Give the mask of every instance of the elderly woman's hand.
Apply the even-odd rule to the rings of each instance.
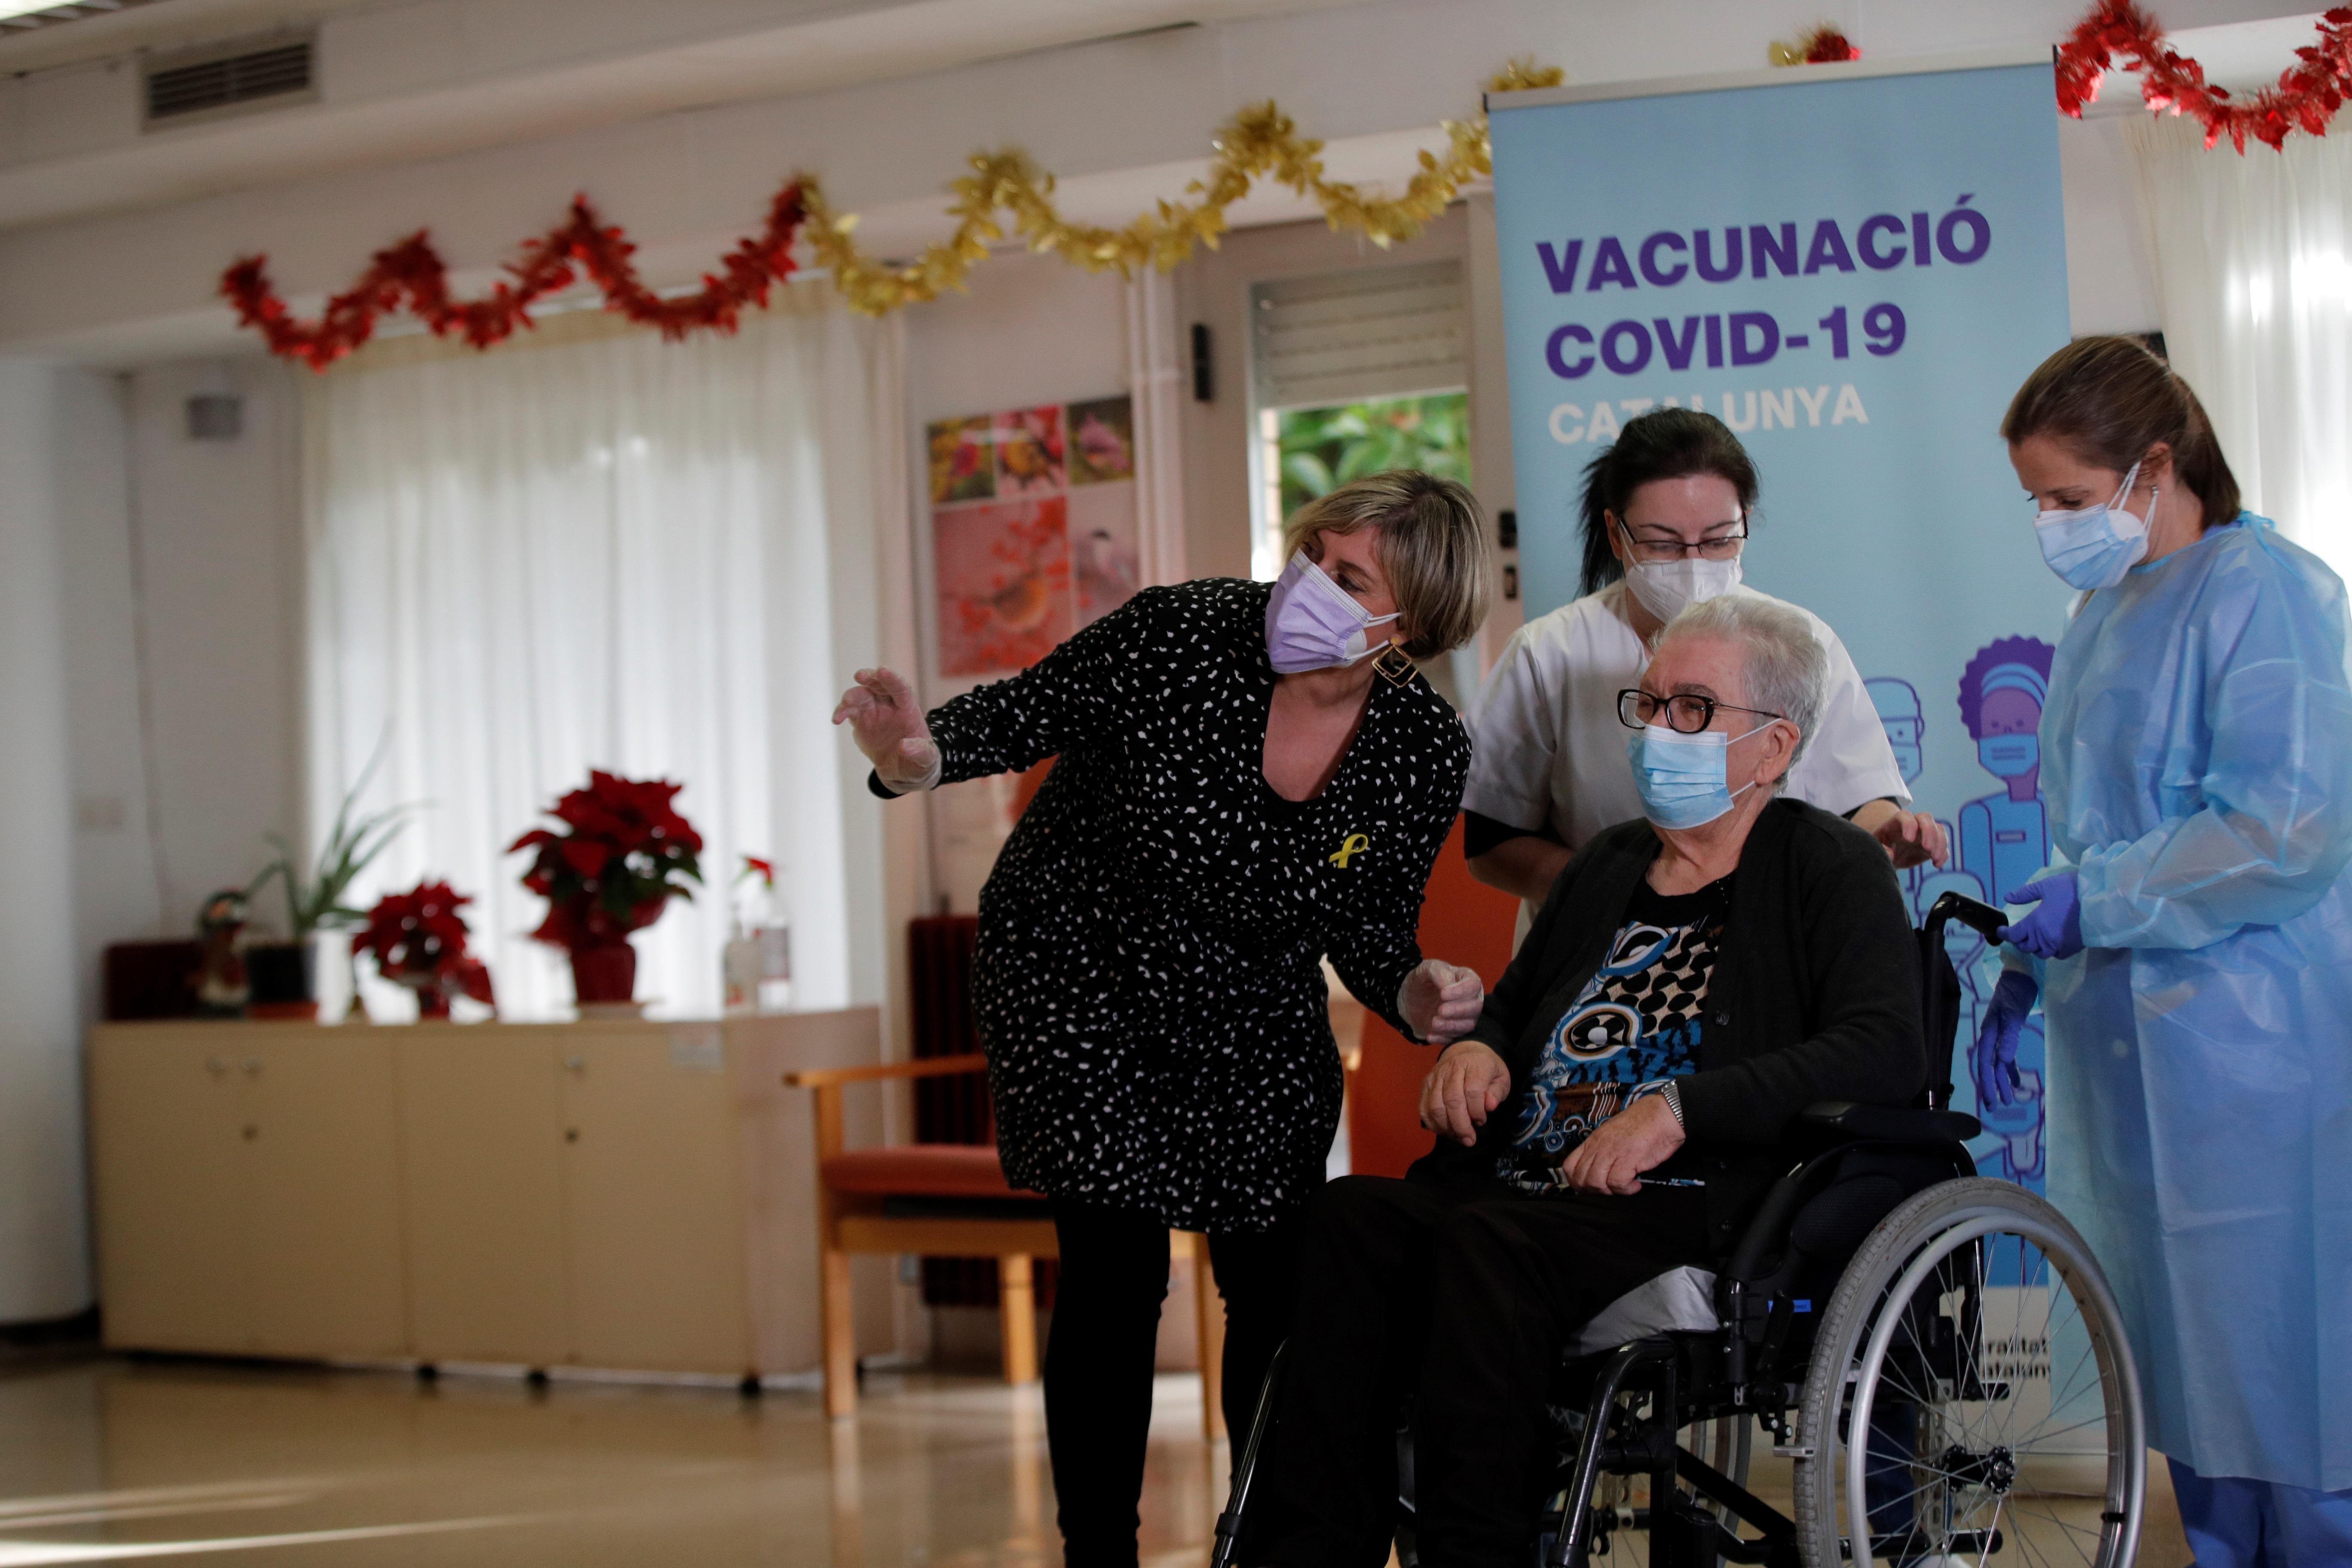
[[[1415,1034],[1425,1041],[1444,1046],[1460,1038],[1475,1027],[1485,1005],[1483,983],[1475,971],[1434,959],[1424,959],[1406,978],[1399,989],[1398,1008]]]
[[[849,723],[860,750],[867,756],[883,785],[901,795],[931,787],[939,780],[942,761],[909,684],[887,668],[860,669],[856,674],[856,684],[845,693],[832,717],[834,724]]]
[[[1570,1153],[1561,1171],[1568,1184],[1577,1191],[1630,1195],[1641,1190],[1641,1174],[1660,1165],[1685,1142],[1685,1131],[1660,1094],[1642,1096],[1622,1111],[1608,1120]]]
[[[1424,1079],[1421,1099],[1421,1123],[1444,1137],[1451,1137],[1465,1145],[1475,1145],[1486,1117],[1510,1092],[1510,1072],[1498,1055],[1480,1041],[1461,1041],[1444,1049]]]

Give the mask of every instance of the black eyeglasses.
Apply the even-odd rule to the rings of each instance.
[[[1618,693],[1617,712],[1622,725],[1636,730],[1649,727],[1662,710],[1666,713],[1669,728],[1679,733],[1696,734],[1708,729],[1717,710],[1743,712],[1775,720],[1785,719],[1786,715],[1721,702],[1709,697],[1687,693],[1661,698],[1637,689],[1624,689]]]
[[[1675,536],[1636,536],[1622,519],[1618,521],[1619,530],[1637,561],[1657,563],[1677,561],[1692,554],[1710,561],[1727,561],[1738,555],[1749,532],[1744,517],[1727,526],[1733,531],[1711,535],[1693,544]]]

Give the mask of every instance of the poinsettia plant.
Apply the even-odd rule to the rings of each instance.
[[[410,891],[384,896],[367,913],[363,928],[352,938],[352,951],[373,955],[385,978],[411,985],[421,992],[461,992],[484,1004],[494,1003],[488,967],[468,952],[468,930],[457,910],[474,901],[445,880],[423,882]]]
[[[634,781],[599,770],[592,772],[588,787],[564,795],[550,811],[563,829],[536,828],[520,837],[508,851],[537,850],[522,885],[549,900],[548,915],[533,935],[537,940],[572,951],[616,944],[658,918],[669,897],[692,898],[689,883],[702,882],[698,860],[702,838],[671,804],[683,784],[660,781]]]

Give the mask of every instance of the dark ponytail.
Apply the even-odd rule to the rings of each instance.
[[[1744,514],[1755,506],[1759,487],[1757,470],[1745,449],[1723,421],[1696,409],[1663,408],[1643,414],[1625,424],[1617,441],[1587,464],[1581,500],[1582,578],[1580,592],[1589,595],[1620,579],[1623,570],[1609,542],[1607,514],[1613,512],[1622,521],[1633,494],[1648,482],[1708,473],[1724,479],[1735,489]]]
[[[2168,445],[2178,478],[2202,503],[2205,528],[2234,521],[2242,509],[2241,492],[2201,404],[2184,380],[2138,342],[2116,335],[2079,338],[2044,361],[2018,390],[2001,423],[2000,435],[2011,447],[2038,434],[2061,441],[2083,459],[2124,474],[2159,442]]]

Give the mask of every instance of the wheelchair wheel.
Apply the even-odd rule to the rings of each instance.
[[[1941,1184],[1907,1200],[1875,1228],[1848,1267],[1823,1318],[1799,1411],[1794,1485],[1801,1557],[1808,1568],[1843,1568],[1868,1561],[1935,1568],[2005,1554],[2022,1568],[2128,1568],[2136,1554],[2144,1490],[2146,1453],[2140,1390],[2112,1296],[2084,1242],[2053,1205],[2011,1183],[1974,1177]]]

